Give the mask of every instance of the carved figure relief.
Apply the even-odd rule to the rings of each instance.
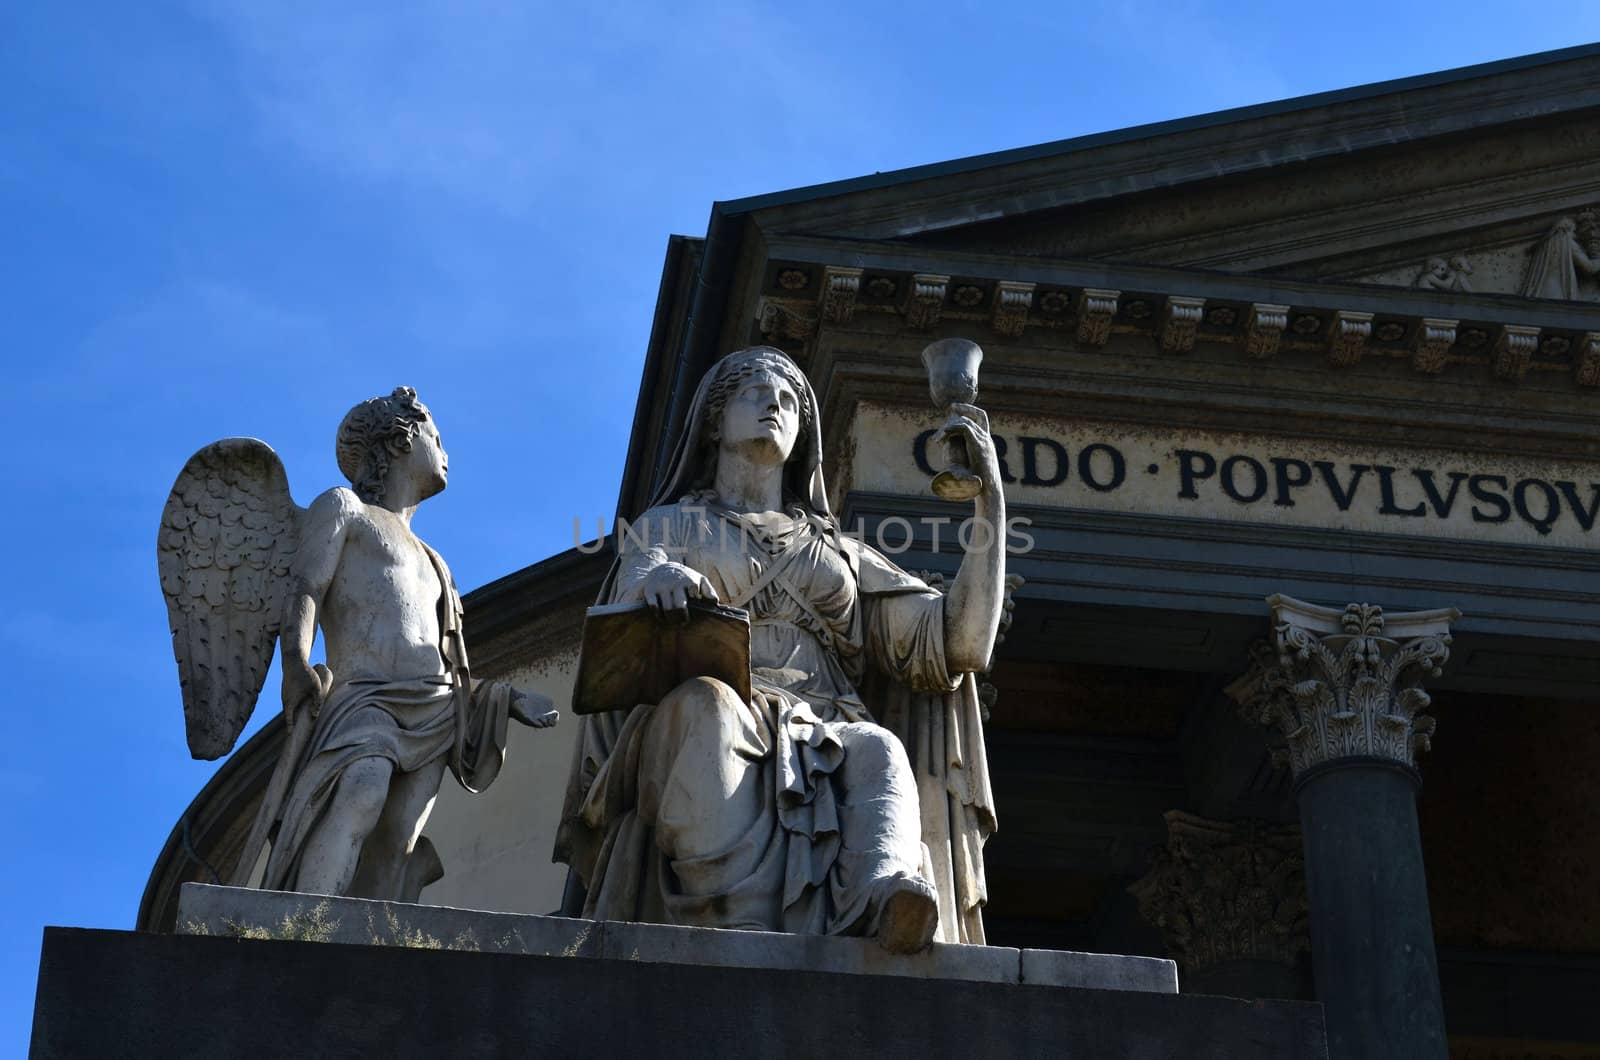
[[[1471,265],[1464,256],[1456,256],[1448,260],[1441,257],[1430,258],[1417,278],[1414,286],[1425,289],[1471,292],[1472,287],[1468,279],[1473,270]]]
[[[1581,299],[1580,283],[1583,278],[1595,276],[1600,270],[1600,214],[1592,208],[1581,212],[1577,217],[1561,217],[1534,250],[1523,285],[1522,293],[1525,297],[1566,300],[1571,301]]]

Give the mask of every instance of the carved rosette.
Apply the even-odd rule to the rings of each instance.
[[[1101,346],[1109,340],[1112,322],[1117,312],[1121,291],[1087,288],[1081,292],[1077,301],[1077,317],[1076,340],[1080,345]]]
[[[1160,337],[1161,348],[1168,353],[1186,353],[1193,349],[1199,324],[1203,315],[1205,302],[1203,298],[1173,295],[1166,298]]]
[[[1541,328],[1508,324],[1501,328],[1492,357],[1493,372],[1498,378],[1520,380],[1526,375],[1536,349]]]
[[[1292,966],[1300,954],[1310,950],[1302,841],[1299,828],[1254,821],[1219,822],[1178,811],[1167,812],[1168,842],[1149,873],[1130,887],[1144,919],[1162,931],[1168,950],[1187,975],[1233,960],[1273,961]]]
[[[991,314],[991,326],[999,334],[1013,338],[1020,337],[1025,331],[1029,311],[1032,305],[1036,285],[1032,283],[1012,281],[1000,281]]]
[[[912,277],[911,289],[905,308],[905,320],[910,327],[921,329],[931,328],[938,324],[942,316],[944,302],[950,277],[946,275],[926,274],[917,274]]]
[[[1257,646],[1251,670],[1227,689],[1247,718],[1275,729],[1285,743],[1274,755],[1287,762],[1297,780],[1307,769],[1342,758],[1360,757],[1381,758],[1414,768],[1416,750],[1428,750],[1436,720],[1422,715],[1432,700],[1419,684],[1425,676],[1438,676],[1449,655],[1449,624],[1460,617],[1454,608],[1390,614],[1375,605],[1353,603],[1340,611],[1276,595],[1268,599],[1273,613],[1273,643]]]
[[[1373,313],[1341,310],[1335,313],[1329,332],[1329,362],[1340,367],[1353,366],[1361,360],[1367,348],[1372,333]]]
[[[1289,306],[1255,302],[1251,308],[1246,327],[1246,352],[1253,359],[1264,359],[1272,357],[1279,351],[1282,335],[1288,324]]]
[[[829,266],[824,269],[824,278],[821,287],[821,315],[824,321],[837,324],[849,324],[853,316],[864,270],[860,268]]]
[[[1443,371],[1447,363],[1448,352],[1455,342],[1458,321],[1438,318],[1423,318],[1417,328],[1412,361],[1414,369],[1425,374],[1436,375]]]

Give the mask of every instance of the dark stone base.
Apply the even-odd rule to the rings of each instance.
[[[929,1058],[949,1056],[1106,1058],[1156,1060],[1186,1057],[1289,1060],[1327,1056],[1320,1005],[1297,1002],[1246,1002],[1228,998],[845,974],[656,964],[620,959],[552,957],[51,928],[44,935],[31,1055],[37,1058],[104,1056],[219,1057],[472,1057],[544,1055],[699,1058],[708,1056]]]

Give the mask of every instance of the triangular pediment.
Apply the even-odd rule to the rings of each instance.
[[[1359,283],[1600,301],[1592,266],[1600,252],[1600,47],[1589,47],[1135,129],[732,204],[770,233],[895,243],[1017,257],[1200,269],[1316,282]]]
[[[1504,294],[1553,299],[1600,301],[1600,164],[1600,120],[1585,114],[1528,128],[1501,130],[1445,147],[1410,144],[1336,162],[1314,163],[1193,187],[1004,219],[910,237],[912,242],[954,250],[1058,259],[1215,270],[1300,280]]]

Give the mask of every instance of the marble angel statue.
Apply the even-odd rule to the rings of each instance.
[[[190,749],[195,758],[213,759],[229,753],[255,707],[277,641],[281,646],[287,743],[230,883],[247,884],[269,834],[273,836],[262,887],[374,898],[414,898],[421,885],[407,871],[446,768],[470,791],[480,791],[496,777],[504,758],[508,716],[538,728],[557,721],[547,699],[471,678],[463,639],[461,601],[443,559],[413,533],[410,522],[419,504],[446,488],[447,460],[434,419],[410,387],[353,407],[336,432],[337,462],[351,486],[329,489],[303,510],[291,498],[283,465],[271,448],[253,439],[227,438],[196,452],[180,473],[164,508],[158,544],[159,569],[173,634]],[[327,664],[309,662],[317,626],[322,629]]]
[[[994,447],[981,409],[962,404],[953,432],[967,441],[973,470],[994,486],[977,497],[975,516],[1000,532],[977,533],[948,592],[942,593],[840,530],[824,491],[818,403],[806,377],[782,351],[757,346],[731,354],[712,368],[700,385],[664,487],[622,542],[598,602],[609,606],[635,601],[673,617],[696,599],[749,610],[752,696],[747,701],[721,680],[692,677],[652,704],[616,703],[617,710],[586,714],[572,766],[554,857],[572,867],[564,913],[594,918],[822,934],[875,936],[888,951],[915,952],[932,940],[982,944],[983,844],[996,825],[973,672],[986,669],[1005,602],[1004,505]]]

